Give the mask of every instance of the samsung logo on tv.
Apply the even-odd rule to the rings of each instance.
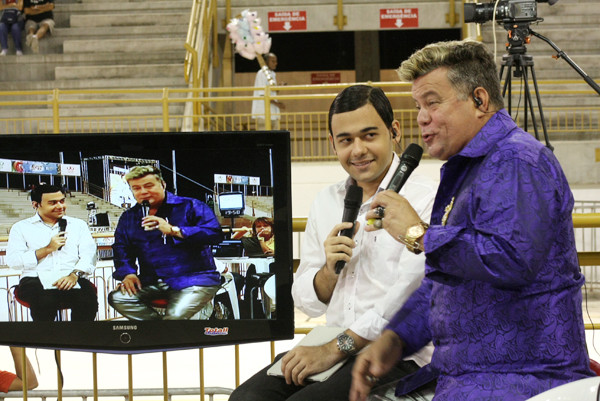
[[[137,326],[135,325],[115,325],[114,327],[113,325],[113,330],[137,330]]]
[[[205,327],[204,332],[205,335],[211,336],[228,335],[228,330],[230,329],[227,327],[221,328],[217,328]]]

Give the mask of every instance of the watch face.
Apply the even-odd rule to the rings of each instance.
[[[407,231],[406,237],[413,239],[416,239],[421,237],[425,232],[425,231],[424,227],[420,224],[417,225],[409,227]]]
[[[350,336],[344,333],[340,334],[337,338],[337,343],[339,350],[345,353],[349,354],[354,352],[355,348],[354,339]]]

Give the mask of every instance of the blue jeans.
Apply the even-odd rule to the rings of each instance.
[[[5,24],[0,22],[0,45],[3,50],[8,49],[8,36],[9,28],[12,35],[16,50],[18,51],[22,51],[21,38],[21,34],[23,27],[23,21],[18,21],[18,22],[10,25],[10,27]]]

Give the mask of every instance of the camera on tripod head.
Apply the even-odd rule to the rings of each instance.
[[[558,0],[502,0],[498,2],[495,13],[495,20],[502,24],[513,23],[526,23],[540,21],[543,19],[537,17],[537,2],[546,2],[551,5],[555,4]],[[477,3],[464,3],[464,21],[468,23],[472,22],[481,24],[490,21],[494,18],[494,14],[495,0],[490,2],[481,4]]]

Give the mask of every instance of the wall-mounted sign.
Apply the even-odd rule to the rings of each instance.
[[[268,31],[299,31],[307,29],[307,18],[305,9],[298,11],[278,11],[268,12]]]
[[[317,72],[315,73],[311,73],[311,84],[326,84],[341,83],[341,73],[337,72]]]
[[[384,29],[387,28],[395,29],[406,28],[416,28],[419,26],[418,13],[418,8],[393,8],[391,9],[380,9],[380,28]]]

